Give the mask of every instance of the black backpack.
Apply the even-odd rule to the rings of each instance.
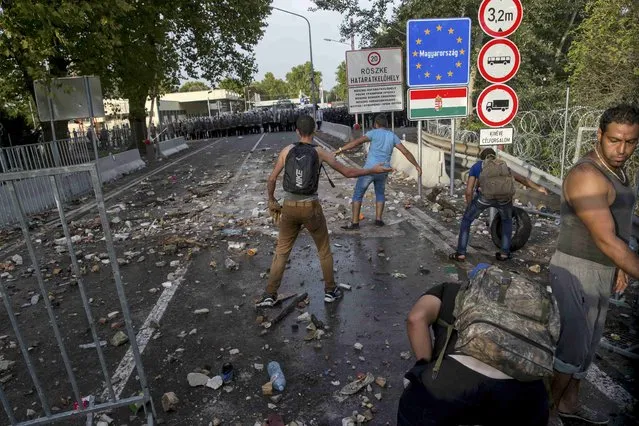
[[[298,142],[288,153],[285,161],[283,185],[284,190],[293,194],[310,195],[317,193],[320,174],[320,168],[323,168],[316,149],[317,145]],[[331,186],[334,187],[333,182],[329,179]]]

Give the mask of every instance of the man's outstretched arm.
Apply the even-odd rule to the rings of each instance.
[[[405,156],[405,157],[410,163],[414,165],[418,173],[418,177],[422,175],[422,171],[421,167],[417,162],[414,156],[413,155],[403,144],[400,143],[394,146]]]
[[[365,135],[349,142],[345,145],[342,147],[337,149],[335,153],[337,155],[361,145],[362,144],[366,142],[369,142],[371,140]]]
[[[368,169],[348,167],[337,160],[334,155],[322,149],[317,149],[321,160],[325,162],[332,168],[344,176],[350,178],[357,177],[365,175],[392,172],[393,168],[386,167],[381,163]]]
[[[529,188],[533,189],[546,195],[548,195],[548,190],[544,187],[534,182],[528,178],[517,173],[511,170],[514,179],[518,182],[524,185]]]

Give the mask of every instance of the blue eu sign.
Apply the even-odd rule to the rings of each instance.
[[[407,21],[407,61],[406,59],[408,87],[451,86],[468,85],[470,74],[471,18],[441,18],[439,19],[416,19]]]

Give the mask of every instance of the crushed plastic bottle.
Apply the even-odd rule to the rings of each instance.
[[[267,367],[267,370],[274,389],[280,392],[284,390],[286,383],[285,377],[283,373],[279,363],[274,361],[270,361]]]

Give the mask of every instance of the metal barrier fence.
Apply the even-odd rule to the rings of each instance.
[[[53,142],[16,146],[8,148],[0,148],[0,164],[3,173],[55,168],[90,163],[92,160],[89,146],[86,141],[80,140],[67,139]],[[14,183],[16,192],[23,203],[24,210],[28,214],[40,213],[55,207],[55,200],[50,195],[50,190],[47,179],[35,177]],[[74,175],[67,175],[61,178],[61,197],[64,202],[79,198],[88,192],[92,186],[89,177],[85,172]],[[6,185],[0,185],[0,226],[14,224],[17,220],[11,205],[10,195]]]
[[[20,220],[20,225],[38,286],[39,296],[44,305],[47,319],[35,318],[38,313],[19,315],[14,310],[14,306],[19,306],[18,302],[14,301],[4,278],[0,278],[0,293],[11,327],[41,408],[39,417],[19,422],[8,397],[22,391],[15,389],[8,390],[10,384],[0,383],[0,400],[11,425],[37,425],[58,422],[85,416],[89,425],[93,414],[133,404],[143,407],[147,420],[147,424],[152,425],[156,416],[145,375],[120,272],[96,166],[90,164],[63,167],[52,169],[33,170],[0,174],[0,182],[8,188],[11,204]],[[120,399],[114,388],[90,303],[89,291],[95,291],[94,284],[88,286],[83,277],[70,230],[66,220],[60,188],[60,177],[82,173],[91,180],[112,273],[113,280],[105,279],[96,285],[114,284],[124,319],[124,329],[128,338],[135,365],[140,392],[132,397]],[[81,389],[79,385],[87,377],[87,363],[91,361],[84,350],[69,347],[66,342],[76,333],[74,329],[60,325],[72,315],[60,315],[55,313],[49,297],[51,291],[44,279],[38,254],[33,243],[26,216],[26,212],[15,184],[30,179],[44,179],[48,184],[47,190],[51,191],[54,197],[66,244],[82,305],[106,388],[105,401],[91,401],[85,405],[82,395],[90,395],[93,390]],[[46,391],[58,393],[66,382],[55,380],[58,384],[46,382],[40,378],[56,367],[54,346],[57,346],[72,393],[74,402],[67,411],[53,411]],[[51,328],[52,333],[39,329],[37,335],[41,345],[51,344],[51,349],[47,354],[47,363],[41,359],[36,362],[29,343],[33,337],[34,320],[40,328]],[[55,337],[55,342],[42,342],[48,336]],[[9,323],[3,322],[0,326],[6,327]]]

